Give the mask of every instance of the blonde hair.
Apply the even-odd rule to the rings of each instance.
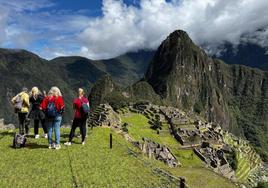
[[[31,94],[30,92],[31,96],[35,97],[39,94],[41,93],[39,89],[37,88],[39,87],[33,87],[31,90]]]
[[[83,89],[81,88],[79,88],[78,91],[78,95],[84,95],[85,94]]]
[[[49,95],[58,96],[62,96],[61,92],[59,88],[55,86],[51,87],[51,88],[48,94]]]

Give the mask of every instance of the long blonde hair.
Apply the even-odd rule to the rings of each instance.
[[[31,96],[35,98],[37,97],[37,95],[41,93],[39,89],[37,88],[39,87],[34,87],[31,89],[30,96]]]
[[[59,88],[55,86],[51,87],[51,88],[48,94],[50,95],[50,94],[54,96],[62,96],[62,94]]]

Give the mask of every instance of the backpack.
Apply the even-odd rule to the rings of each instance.
[[[89,114],[90,108],[88,104],[82,101],[82,99],[80,100],[81,102],[81,109],[80,109],[82,116],[87,116]]]
[[[47,117],[50,118],[54,118],[58,115],[58,111],[57,111],[55,103],[53,101],[49,101],[47,106],[46,113]]]
[[[20,112],[22,108],[23,102],[21,95],[18,95],[15,100],[14,102],[14,106],[15,112],[16,113]]]
[[[14,136],[13,142],[13,146],[14,148],[18,148],[25,147],[26,142],[27,140],[25,136],[26,135],[23,135],[15,133]]]

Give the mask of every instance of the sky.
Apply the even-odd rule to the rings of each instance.
[[[147,49],[152,50],[156,49],[167,36],[175,30],[180,29],[185,30],[196,44],[203,46],[211,54],[216,54],[224,51],[223,45],[226,41],[232,43],[234,47],[240,43],[249,42],[254,43],[266,48],[268,47],[268,0],[7,0],[0,0],[0,47],[7,48],[25,49],[33,52],[46,59],[50,59],[60,56],[66,56],[77,55],[86,57],[92,59],[106,59],[115,57],[130,52]]]

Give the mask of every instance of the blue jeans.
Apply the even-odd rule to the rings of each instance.
[[[60,116],[58,116],[54,119],[52,120],[48,120],[47,124],[48,128],[48,140],[49,144],[53,144],[53,138],[52,140],[53,131],[54,129],[55,135],[55,142],[56,144],[60,144],[60,127],[62,119],[62,116],[58,115]]]

